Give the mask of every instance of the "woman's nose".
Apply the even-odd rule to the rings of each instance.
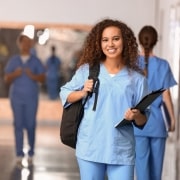
[[[113,46],[114,45],[113,40],[109,40],[108,44],[109,46]]]

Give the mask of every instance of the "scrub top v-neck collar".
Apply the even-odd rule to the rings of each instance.
[[[114,78],[119,76],[127,74],[127,67],[126,66],[124,67],[115,74],[109,73],[107,69],[103,63],[101,63],[101,66],[102,74],[110,78]]]

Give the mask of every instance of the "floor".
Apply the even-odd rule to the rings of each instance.
[[[60,140],[59,134],[60,118],[62,109],[61,108],[59,100],[51,101],[47,98],[43,96],[40,101],[38,111],[37,117],[38,121],[36,137],[36,146],[34,159],[33,166],[28,166],[26,157],[23,159],[23,163],[24,167],[22,168],[16,166],[16,161],[14,145],[14,138],[12,122],[12,114],[10,106],[9,99],[4,98],[0,99],[0,180],[79,180],[79,172],[74,153],[74,150],[63,145]],[[25,137],[24,142],[25,145],[24,150],[26,152],[28,147],[26,137],[26,133],[24,132]]]
[[[41,124],[37,126],[36,149],[36,154],[34,158],[34,165],[29,167],[27,165],[26,158],[24,158],[23,163],[25,167],[23,168],[17,167],[16,164],[14,152],[14,147],[13,130],[11,125],[7,124],[1,124],[0,129],[1,134],[5,135],[3,139],[1,135],[0,142],[0,171],[1,169],[0,176],[0,180],[78,180],[79,178],[78,169],[76,161],[74,154],[74,150],[67,147],[61,144],[59,137],[59,127],[53,123],[53,125],[45,125]],[[24,149],[27,149],[27,145]]]
[[[14,139],[12,121],[12,116],[10,108],[8,99],[0,99],[0,164],[0,180],[79,180],[79,172],[74,153],[74,150],[63,145],[60,141],[59,134],[60,116],[62,111],[59,102],[59,100],[55,101],[49,101],[46,99],[41,99],[38,112],[38,121],[36,141],[36,154],[34,158],[33,166],[28,167],[27,164],[26,157],[23,161],[24,167],[22,168],[16,166],[15,156],[14,151]],[[168,139],[166,150],[162,180],[177,180],[177,155],[177,144],[174,142],[172,134]],[[26,141],[25,139],[25,145],[24,152],[28,149]],[[48,110],[50,114],[47,113]]]

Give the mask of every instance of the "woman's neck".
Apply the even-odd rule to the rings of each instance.
[[[145,52],[142,48],[142,52],[141,50],[140,55],[145,56]],[[150,51],[149,54],[149,56],[154,56],[153,51]]]
[[[115,74],[119,72],[119,71],[125,67],[125,65],[120,61],[116,62],[118,61],[109,60],[105,60],[107,61],[104,61],[104,65],[109,73],[111,74]]]

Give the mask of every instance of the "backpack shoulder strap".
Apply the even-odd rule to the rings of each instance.
[[[99,88],[100,82],[98,78],[100,70],[100,64],[99,63],[92,66],[89,67],[89,75],[88,79],[93,79],[93,91],[90,96],[92,96],[92,93],[95,93],[95,98],[93,107],[93,111],[97,110],[96,109],[97,102],[98,98]]]

